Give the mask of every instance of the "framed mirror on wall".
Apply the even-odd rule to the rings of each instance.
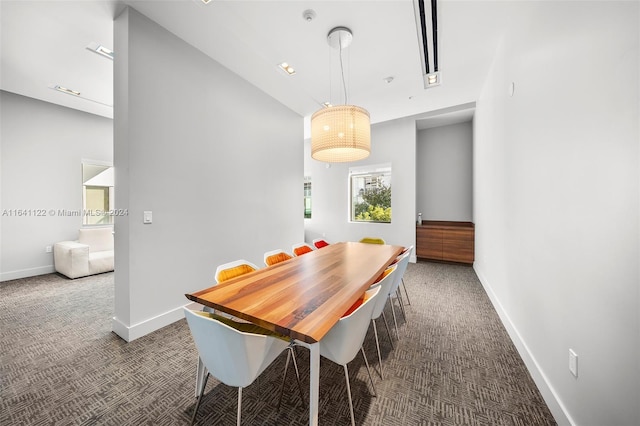
[[[82,192],[83,226],[113,225],[113,216],[111,213],[114,209],[114,170],[113,165],[85,159],[82,163]]]

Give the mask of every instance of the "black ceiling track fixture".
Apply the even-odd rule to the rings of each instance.
[[[424,0],[418,0],[419,6],[420,23],[422,39],[423,50],[423,54],[425,59],[425,67],[426,75],[430,73],[428,48],[427,33],[426,23],[425,10]]]
[[[437,0],[414,0],[414,7],[417,17],[416,22],[418,26],[418,37],[422,43],[421,55],[423,62],[423,71],[425,83],[425,88],[440,84],[438,56]],[[433,69],[430,65],[429,44],[429,37],[432,45],[432,57]],[[429,23],[427,16],[430,12],[431,19]],[[430,38],[428,28],[429,24],[431,25]]]
[[[439,72],[438,63],[438,54],[437,31],[437,0],[431,0],[431,7],[432,29],[432,33],[433,49],[434,53],[433,56],[434,72]]]

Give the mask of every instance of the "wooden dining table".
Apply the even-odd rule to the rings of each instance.
[[[385,269],[403,250],[403,246],[341,242],[232,279],[185,296],[190,300],[229,314],[290,337],[310,350],[310,391],[309,402],[310,425],[318,425],[319,373],[320,359],[319,342]]]

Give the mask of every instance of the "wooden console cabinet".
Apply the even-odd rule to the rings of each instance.
[[[418,258],[433,260],[472,264],[474,260],[474,224],[470,222],[430,221],[423,221],[422,225],[417,225],[416,230],[416,254]]]

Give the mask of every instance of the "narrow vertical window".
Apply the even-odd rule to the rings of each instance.
[[[304,179],[304,218],[311,218],[311,176],[305,176]]]

